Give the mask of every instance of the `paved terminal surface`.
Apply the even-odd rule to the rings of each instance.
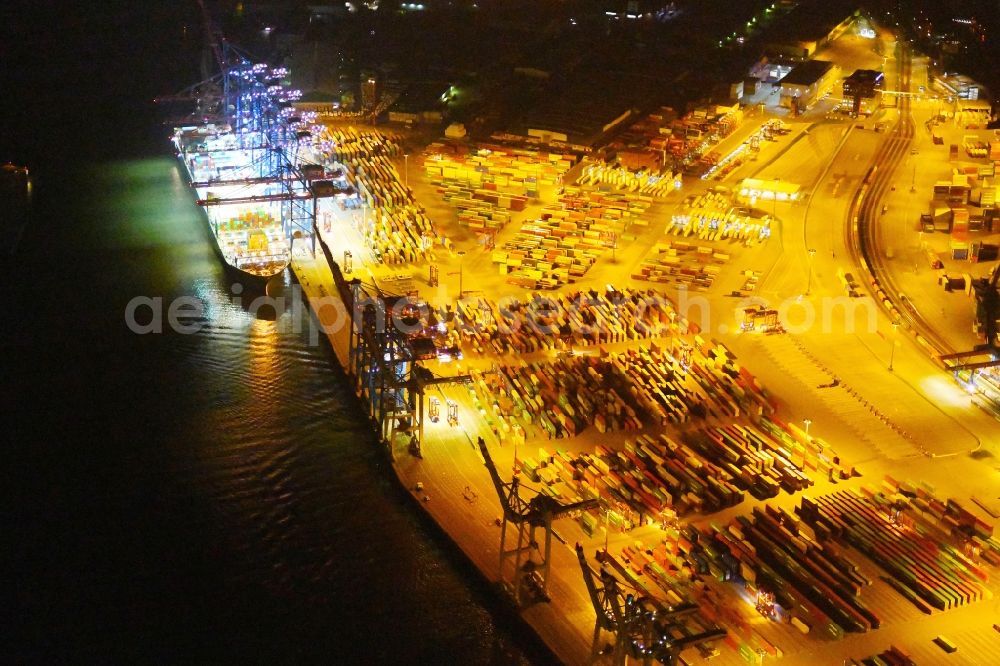
[[[868,482],[891,472],[896,478],[929,480],[940,496],[989,497],[996,494],[996,475],[989,458],[977,460],[965,454],[979,445],[976,432],[990,432],[994,424],[982,412],[970,409],[963,394],[914,349],[899,349],[893,373],[886,371],[873,344],[885,344],[877,332],[859,336],[803,336],[742,334],[726,340],[739,359],[746,361],[779,403],[779,411],[789,420],[811,419],[813,431],[835,445],[839,453],[861,469],[863,477],[833,486],[820,477],[810,495]],[[486,438],[501,474],[508,479],[515,458],[512,445],[501,446],[461,388],[434,389],[459,405],[458,425],[427,423],[422,461],[410,457],[402,444],[395,445],[396,469],[406,488],[424,487],[414,495],[486,576],[497,579],[500,503],[473,442],[480,436]],[[941,632],[964,648],[947,659],[955,663],[989,663],[967,655],[990,654],[1000,638],[989,626],[988,618],[999,616],[995,599],[927,617],[880,582],[864,596],[883,616],[884,626],[869,635],[850,635],[836,642],[819,642],[788,627],[767,622],[733,591],[717,587],[764,638],[784,651],[783,661],[792,664],[840,663],[841,659],[877,653],[890,643],[905,646],[920,663],[942,663],[940,649],[928,641]],[[600,537],[587,538],[574,520],[559,520],[555,526],[560,539],[554,546],[549,592],[554,601],[530,606],[524,615],[565,663],[586,663],[590,656],[594,616],[572,545],[581,540],[592,553],[604,546]],[[323,257],[315,258],[300,244],[292,264],[306,293],[314,298],[332,279]],[[528,451],[556,445],[585,452],[622,435],[601,436],[591,427],[574,440],[530,440],[523,447]],[[649,539],[649,527],[626,534],[613,534],[608,545],[612,553],[637,539]],[[746,515],[757,502],[749,499],[738,507],[705,518],[706,522],[723,522],[733,515]],[[339,358],[346,360],[346,328],[334,328],[331,338]],[[739,664],[743,659],[733,650],[723,649],[714,662]],[[782,494],[773,503],[791,508],[799,497]],[[870,578],[877,580],[877,569],[860,555],[854,559],[865,563]],[[920,447],[937,447],[943,458],[928,458]],[[491,362],[469,359],[456,372]],[[542,350],[523,360],[537,360],[551,354]],[[835,376],[841,381],[837,387],[820,388]],[[330,324],[333,314],[320,315]],[[887,421],[872,411],[874,405]],[[696,662],[695,653],[684,655]]]
[[[954,498],[982,519],[994,524],[1000,514],[1000,423],[971,404],[970,396],[930,359],[926,349],[898,330],[862,286],[858,298],[847,297],[841,275],[861,270],[851,264],[846,242],[848,208],[883,135],[871,127],[892,120],[890,111],[866,123],[827,122],[815,115],[788,121],[792,131],[720,181],[685,181],[685,189],[655,202],[645,215],[650,219],[621,243],[613,261],[607,253],[571,289],[603,289],[604,285],[661,289],[676,302],[693,295],[704,300],[687,317],[699,323],[704,338],[720,340],[765,388],[782,420],[826,442],[862,476],[833,483],[823,473],[808,472],[816,485],[792,496],[784,492],[766,503],[791,511],[803,498],[879,483],[887,473],[898,480],[929,484],[938,498]],[[765,619],[738,586],[708,578],[704,587],[751,628],[748,645],[757,637],[781,650],[780,663],[812,666],[871,656],[897,644],[921,664],[993,664],[1000,653],[1000,601],[993,568],[992,598],[926,616],[883,581],[877,563],[850,548],[850,557],[873,583],[860,596],[883,620],[880,629],[832,640],[816,629],[806,636],[788,624]],[[399,479],[488,579],[498,580],[501,506],[474,441],[483,436],[502,478],[509,480],[516,461],[513,438],[495,435],[463,386],[438,386],[427,394],[457,404],[457,423],[426,421],[422,460],[411,457],[400,439],[390,445]],[[661,239],[670,216],[683,210],[685,198],[721,184],[731,188],[749,176],[797,182],[807,195],[800,203],[759,204],[778,221],[770,241],[750,248],[733,244],[734,258],[707,291],[684,295],[675,284],[650,284],[631,277],[651,245]],[[407,164],[397,158],[397,169],[453,248],[435,247],[431,261],[439,267],[440,285],[428,286],[429,264],[392,266],[374,265],[358,231],[359,211],[336,211],[321,232],[338,259],[351,250],[354,266],[350,275],[370,285],[406,273],[423,298],[436,307],[454,302],[460,288],[470,296],[527,298],[531,291],[509,285],[469,230],[456,224],[456,215],[424,177],[420,157],[411,149]],[[949,169],[946,148],[964,130],[947,126],[944,150],[922,135],[923,119],[931,115],[934,101],[914,103],[920,161],[900,164],[897,189],[890,191],[882,242],[895,248],[889,265],[902,288],[928,317],[954,350],[972,345],[970,302],[965,295],[945,292],[927,264],[918,260],[926,244],[941,245],[940,239],[920,237],[908,206],[910,184],[924,192]],[[552,602],[529,605],[522,614],[565,664],[590,662],[595,616],[573,547],[579,541],[590,556],[606,546],[604,526],[587,536],[576,519],[556,520],[549,593]],[[728,295],[740,274],[750,269],[762,275],[755,295],[785,314],[786,333],[739,332],[739,300]],[[561,448],[576,454],[594,452],[598,446],[619,451],[639,433],[599,433],[591,425],[574,438],[550,440],[529,426],[516,454],[519,460]],[[300,241],[291,264],[306,294],[317,304],[332,293],[332,274],[321,251],[316,257]],[[459,363],[433,364],[436,373],[448,375],[504,364],[555,359],[555,351],[542,350],[517,357],[469,354]],[[665,538],[657,524],[626,531],[609,530],[606,549],[615,556],[638,541],[650,547]],[[703,528],[749,514],[763,503],[748,496],[740,505],[705,516],[694,514],[684,519]],[[544,191],[496,237],[498,247],[556,195]],[[769,115],[756,113],[719,150],[723,155],[746,139]],[[343,366],[347,364],[347,328],[331,326],[330,340]],[[720,644],[714,664],[747,664],[741,653]],[[960,648],[948,655],[931,641],[943,634]],[[607,353],[652,343],[648,340],[603,345]],[[677,433],[679,429],[646,422],[642,433]],[[328,306],[317,316],[330,324],[340,315]],[[698,653],[691,648],[681,655],[690,663],[701,663]],[[541,484],[524,481],[526,496]],[[597,347],[577,350],[597,354]]]

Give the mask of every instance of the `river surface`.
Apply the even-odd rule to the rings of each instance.
[[[35,178],[33,217],[16,254],[3,270],[2,390],[4,429],[4,612],[0,614],[0,659],[7,662],[288,662],[440,664],[544,664],[546,655],[496,603],[491,591],[398,488],[327,345],[309,343],[309,314],[286,312],[271,318],[255,316],[234,300],[233,285],[212,248],[206,224],[177,168],[150,98],[185,86],[189,68],[175,56],[183,42],[183,23],[196,21],[194,3],[139,2],[10,16],[0,35],[7,41],[0,157],[30,164]],[[195,335],[172,331],[166,320],[167,307],[179,296],[204,305]],[[152,304],[162,303],[163,333],[136,334],[126,325],[125,310],[135,297],[147,297],[137,319],[149,322]]]

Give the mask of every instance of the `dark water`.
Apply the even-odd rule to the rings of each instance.
[[[308,344],[305,319],[258,320],[230,301],[232,293],[199,213],[177,171],[148,99],[180,87],[187,69],[176,57],[183,21],[195,21],[194,3],[140,2],[7,17],[3,88],[5,100],[19,100],[3,108],[0,157],[30,163],[36,180],[34,217],[14,261],[3,266],[2,380],[4,537],[0,661],[280,662],[467,664],[546,662],[543,652],[494,602],[490,592],[398,490],[327,348]],[[163,297],[195,296],[206,305],[200,334],[135,335],[125,327],[125,306],[135,296]]]

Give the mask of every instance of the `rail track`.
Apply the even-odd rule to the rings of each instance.
[[[872,295],[895,322],[913,334],[918,342],[935,357],[955,351],[934,329],[913,303],[897,286],[888,269],[885,255],[879,251],[878,235],[882,201],[892,186],[894,173],[909,150],[915,133],[915,126],[910,110],[910,96],[901,94],[898,98],[899,118],[879,148],[849,208],[847,224],[845,228],[845,243],[852,256],[868,273]],[[898,43],[897,72],[901,91],[909,90],[912,54],[907,45]]]

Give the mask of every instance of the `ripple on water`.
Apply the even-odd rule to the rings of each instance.
[[[101,378],[92,395],[78,397],[79,370],[57,361],[27,394],[59,404],[83,404],[95,436],[72,444],[85,454],[78,465],[56,458],[59,484],[45,484],[46,492],[64,494],[55,512],[43,512],[46,522],[64,520],[63,534],[65,559],[56,578],[41,565],[32,580],[33,616],[51,622],[53,599],[64,605],[64,627],[86,626],[87,658],[116,653],[149,657],[158,646],[171,645],[189,662],[236,653],[264,661],[325,659],[341,663],[489,663],[499,653],[517,652],[513,628],[496,625],[486,606],[492,599],[478,583],[470,583],[462,561],[428,537],[421,520],[392,482],[369,429],[327,347],[309,344],[307,314],[285,311],[272,321],[256,318],[233,299],[232,282],[219,265],[186,189],[174,181],[169,160],[108,166],[97,179],[76,186],[98,188],[90,206],[60,211],[68,220],[37,249],[38,266],[46,265],[49,256],[74,258],[72,283],[86,284],[72,307],[83,314],[74,335],[49,334],[26,318],[18,327],[62,348],[68,359],[85,358],[87,373]],[[133,335],[122,327],[124,303],[140,295],[194,296],[203,306],[196,334]],[[67,307],[46,297],[68,286],[66,273],[45,273],[20,302],[38,317]],[[80,428],[74,413],[50,429],[58,436]],[[148,196],[151,189],[167,187],[172,196]],[[96,346],[111,353],[87,360]],[[104,322],[123,329],[111,337]],[[65,393],[52,398],[53,385]]]

